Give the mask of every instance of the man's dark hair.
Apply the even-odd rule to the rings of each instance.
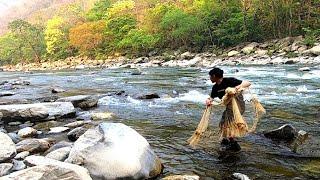
[[[214,76],[220,78],[224,77],[223,76],[223,70],[222,70],[219,68],[212,68],[214,69],[210,70],[209,74],[210,76]]]

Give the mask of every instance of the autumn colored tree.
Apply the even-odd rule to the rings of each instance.
[[[45,31],[46,48],[47,52],[51,57],[56,58],[61,58],[67,56],[66,51],[66,50],[68,46],[68,41],[67,34],[64,30],[64,20],[62,17],[56,16],[49,20],[48,20]]]
[[[87,55],[94,53],[94,51],[97,51],[97,49],[102,43],[104,39],[104,37],[103,33],[105,29],[105,22],[100,20],[101,21],[88,22],[80,24],[70,29],[69,33],[69,37],[70,43],[73,47],[79,48],[80,52]]]

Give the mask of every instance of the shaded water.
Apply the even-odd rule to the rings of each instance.
[[[60,87],[68,91],[63,96],[83,94],[90,94],[101,95],[99,102],[99,107],[91,111],[98,112],[108,111],[115,113],[117,117],[112,121],[126,124],[134,128],[146,138],[163,162],[165,167],[162,177],[171,174],[196,174],[205,179],[209,178],[221,179],[228,178],[233,172],[241,172],[253,179],[291,179],[297,177],[304,179],[315,179],[320,178],[320,151],[319,142],[320,132],[319,128],[320,118],[320,68],[307,72],[298,72],[298,66],[293,66],[256,66],[222,67],[225,71],[225,76],[233,76],[243,80],[248,80],[252,82],[251,92],[257,94],[267,111],[267,115],[261,120],[256,134],[251,134],[239,140],[243,150],[238,154],[230,155],[219,159],[218,123],[223,109],[222,107],[215,109],[210,124],[210,135],[200,145],[198,149],[193,149],[188,146],[186,141],[193,133],[201,117],[204,106],[204,102],[210,92],[212,84],[208,79],[208,69],[190,68],[150,68],[142,69],[143,74],[138,76],[132,75],[133,69],[109,69],[49,72],[19,73],[0,72],[0,81],[16,79],[30,81],[32,85],[13,90],[17,94],[6,99],[27,99],[32,102],[38,98],[50,96],[51,87]],[[293,154],[286,144],[271,141],[262,136],[261,132],[276,128],[288,122],[298,129],[302,129],[310,133],[311,138],[297,151],[301,154]],[[149,93],[158,93],[162,98],[153,100],[139,100],[135,97]],[[247,102],[245,117],[251,126],[253,114],[250,104]],[[125,91],[128,96],[105,96],[109,93],[121,91]],[[246,93],[245,98],[250,100],[250,94]],[[78,114],[88,114],[86,111]]]

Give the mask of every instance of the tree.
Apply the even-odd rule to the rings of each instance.
[[[12,33],[12,35],[20,48],[22,52],[22,56],[26,59],[35,59],[37,63],[41,61],[41,57],[44,53],[44,46],[45,48],[44,41],[44,37],[42,29],[39,28],[23,20],[18,19],[9,23],[9,28]]]
[[[201,38],[201,34],[199,34],[202,24],[200,20],[193,16],[186,13],[180,9],[176,8],[174,8],[166,12],[162,19],[160,23],[160,27],[163,33],[163,37],[165,38],[165,41],[170,43],[174,48],[178,47],[182,45],[187,46],[188,44],[192,45],[197,44],[197,39]]]
[[[154,48],[159,40],[159,39],[160,38],[155,35],[148,34],[148,33],[142,30],[132,29],[134,30],[130,30],[128,34],[118,43],[119,48],[121,48],[125,50],[127,50],[132,54],[139,54],[140,51],[142,54],[146,54],[148,51],[149,50]]]
[[[111,5],[111,4],[110,0],[100,0],[95,3],[93,8],[87,13],[87,16],[88,20],[93,21],[95,21],[103,19],[105,17],[106,17],[107,12]]]
[[[56,16],[49,20],[48,20],[45,31],[45,36],[46,44],[47,48],[46,49],[48,54],[55,58],[62,58],[68,55],[66,52],[66,50],[68,46],[68,44],[66,32],[63,31],[64,27],[64,22],[63,18]]]
[[[102,43],[104,39],[103,33],[105,29],[105,22],[103,21],[96,21],[92,22],[88,22],[80,24],[70,29],[69,33],[69,37],[70,43],[73,47],[79,48],[82,53],[88,55],[93,53]]]

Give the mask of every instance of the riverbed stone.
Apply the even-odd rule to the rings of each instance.
[[[21,139],[16,133],[12,132],[7,134],[11,139],[14,143],[19,143],[17,142],[21,141]]]
[[[60,88],[56,87],[58,88],[52,88],[51,91],[53,93],[61,93],[67,91],[64,89]]]
[[[43,139],[25,139],[16,144],[17,153],[18,152],[20,152],[27,151],[31,153],[43,152],[50,148],[50,144],[47,140]]]
[[[320,55],[320,45],[318,45],[313,47],[308,51],[311,53],[315,55]]]
[[[26,127],[18,131],[18,136],[22,138],[33,137],[37,135],[37,130],[33,128],[29,127]]]
[[[61,148],[66,147],[71,147],[74,145],[72,144],[74,143],[65,141],[61,141],[51,146],[44,154],[49,154],[49,153]]]
[[[64,125],[64,127],[73,128],[75,128],[83,125],[87,123],[84,121],[74,121],[76,122],[72,122]]]
[[[108,112],[101,112],[99,113],[93,113],[91,114],[91,118],[93,121],[100,120],[110,119],[114,117],[115,116],[114,113]]]
[[[227,56],[228,54],[228,57],[236,56],[240,54],[238,51],[234,50],[233,49],[232,51],[228,52]]]
[[[125,178],[132,179],[145,179],[154,177],[161,173],[162,167],[160,160],[153,151],[146,139],[131,128],[121,123],[101,123],[95,129],[90,129],[77,140],[71,150],[68,158],[65,162],[77,164],[81,164],[89,170],[92,178],[109,179]]]
[[[69,130],[71,128],[65,127],[53,127],[49,129],[51,130],[47,133],[52,134],[53,134],[65,132]]]
[[[28,155],[29,157],[30,152],[26,151],[25,151],[18,153],[14,158],[14,159],[21,160],[25,159]]]
[[[60,161],[64,161],[68,156],[70,152],[71,148],[71,146],[66,147],[60,148],[49,153],[44,157],[48,158],[53,159]]]
[[[33,156],[28,156],[25,160],[26,164],[29,166],[36,166],[47,165],[56,166],[67,169],[71,170],[76,174],[83,178],[90,179],[92,179],[91,178],[88,172],[85,168],[82,167],[77,165],[59,161],[41,156],[31,155]],[[77,179],[79,179],[78,177]]]
[[[160,98],[160,96],[156,93],[152,93],[150,94],[142,95],[137,97],[137,99],[151,99]]]
[[[73,107],[78,107],[82,109],[87,109],[92,108],[97,106],[98,100],[98,99],[90,95],[78,95],[76,96],[72,96],[58,99],[57,102],[70,102],[75,106]]]
[[[12,171],[19,171],[25,169],[26,167],[25,163],[22,161],[14,160],[12,161],[13,163]]]
[[[68,166],[60,165],[54,165],[48,164],[46,165],[41,165],[28,168],[24,170],[15,172],[1,178],[1,179],[6,180],[18,179],[29,180],[29,179],[36,180],[44,180],[42,179],[51,180],[69,179],[84,180],[91,180],[91,178],[88,174],[87,170],[86,169],[81,167],[82,166],[72,166],[72,169]]]
[[[55,102],[51,103],[43,103],[27,104],[5,105],[0,105],[0,112],[2,112],[3,116],[2,120],[8,123],[14,120],[22,121],[26,121],[30,120],[32,122],[40,121],[44,121],[50,119],[69,117],[74,117],[75,115],[75,110],[73,105],[69,102]]]
[[[293,140],[296,138],[297,132],[295,128],[291,125],[289,124],[285,124],[277,129],[269,131],[270,132],[264,132],[264,136],[271,139],[278,140],[292,141]]]
[[[200,178],[199,176],[195,175],[171,175],[173,176],[168,176],[161,179],[163,180],[199,180]]]
[[[186,52],[185,52],[180,55],[181,59],[186,59],[187,60],[191,59],[195,57],[195,55],[188,51]]]
[[[0,91],[0,97],[8,96],[12,96],[16,94],[14,92],[6,91]]]
[[[87,129],[82,127],[78,127],[74,129],[69,132],[68,132],[67,136],[69,140],[74,142],[75,141],[83,134],[89,129]]]
[[[0,166],[0,177],[3,176],[4,176],[10,173],[11,168],[12,170],[13,164],[11,163],[1,163]]]
[[[10,137],[6,134],[2,132],[0,132],[0,163],[11,159],[15,156],[17,152],[16,150],[16,146]]]

